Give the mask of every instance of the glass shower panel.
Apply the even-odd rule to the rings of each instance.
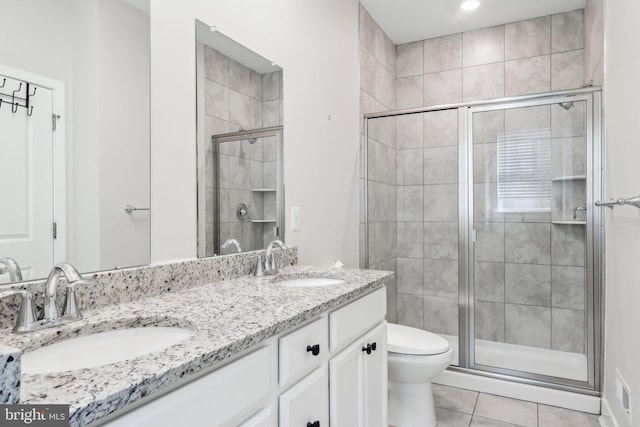
[[[271,136],[218,141],[214,136],[206,160],[206,175],[211,178],[207,182],[205,201],[206,207],[206,256],[256,250],[262,249],[271,241],[277,237],[278,217],[277,152],[279,136]],[[231,243],[231,239],[237,241],[239,247]]]
[[[516,371],[580,381],[588,380],[586,298],[587,294],[585,241],[587,224],[586,205],[587,195],[586,102],[575,101],[490,110],[486,108],[472,114],[473,164],[473,226],[477,234],[473,252],[472,299],[473,364],[482,369]]]
[[[458,110],[451,109],[372,119],[368,119],[367,162],[367,196],[369,268],[392,269],[396,271],[396,289],[389,289],[389,300],[396,302],[396,307],[389,307],[390,319],[402,324],[427,330],[445,337],[455,350],[454,366],[458,364],[459,296],[458,264],[459,202],[458,179]]]

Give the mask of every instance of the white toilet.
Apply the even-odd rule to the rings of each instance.
[[[446,369],[453,357],[453,351],[448,341],[433,333],[415,328],[389,323],[387,327],[388,354],[389,400],[388,404],[389,424],[396,427],[434,427],[437,423],[431,386],[431,380]]]

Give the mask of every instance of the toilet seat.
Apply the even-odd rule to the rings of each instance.
[[[390,353],[394,353],[410,355],[433,355],[445,353],[450,349],[450,345],[448,341],[436,334],[423,330],[406,326],[388,323],[387,326],[387,339],[388,345],[386,350]]]

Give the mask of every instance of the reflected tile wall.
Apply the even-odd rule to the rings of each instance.
[[[276,138],[259,138],[255,145],[245,141],[236,141],[220,144],[219,149],[220,182],[216,184],[220,189],[220,243],[231,237],[238,240],[243,250],[254,250],[262,248],[275,237],[274,223],[253,223],[240,221],[235,214],[239,203],[247,204],[251,219],[275,219],[275,194],[267,192],[252,192],[251,189],[276,188]],[[205,64],[205,135],[211,135],[266,126],[282,125],[282,71],[262,75],[227,57],[218,51],[204,46]],[[213,247],[213,216],[214,174],[213,146],[208,143],[205,163],[206,183],[206,254],[210,256],[223,250]]]

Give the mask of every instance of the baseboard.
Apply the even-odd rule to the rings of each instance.
[[[462,388],[507,397],[575,410],[595,414],[601,414],[601,399],[598,397],[547,388],[465,373],[446,370],[432,381],[438,384]],[[616,424],[609,427],[618,427]]]
[[[599,422],[602,427],[619,427],[619,424],[616,419],[612,412],[608,401],[606,398],[602,398],[602,414],[599,418]]]

